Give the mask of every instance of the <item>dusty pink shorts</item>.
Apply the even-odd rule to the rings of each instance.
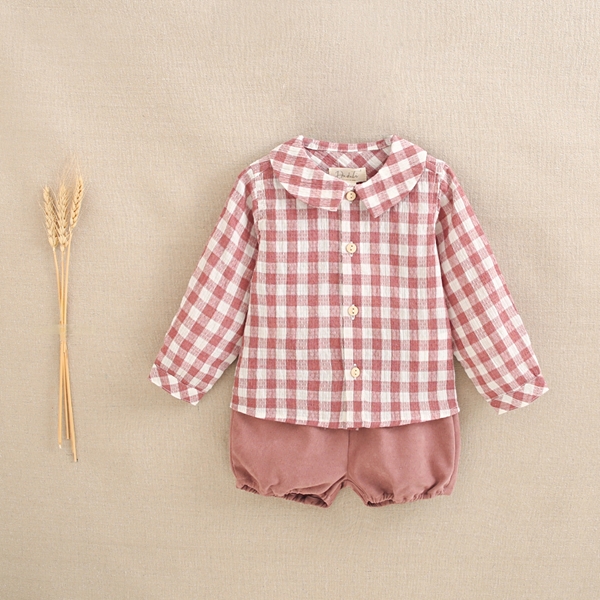
[[[230,429],[230,461],[237,488],[266,496],[273,496],[322,507],[329,507],[342,487],[350,486],[367,506],[382,506],[409,502],[453,493],[460,453],[460,434],[458,414],[435,420],[384,428],[335,429],[300,425],[256,418],[232,409]]]

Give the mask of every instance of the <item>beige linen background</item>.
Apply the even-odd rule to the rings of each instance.
[[[0,6],[2,350],[0,426],[0,599],[364,599],[395,598],[584,600],[600,597],[600,533],[599,294],[600,6],[594,1],[315,2],[139,1],[6,0]],[[366,507],[349,487],[343,489],[329,510],[236,490],[229,462],[229,409],[235,362],[196,408],[174,398],[147,381],[148,372],[237,174],[276,145],[298,134],[333,141],[374,141],[393,132],[419,145],[454,168],[485,230],[531,338],[550,391],[531,406],[499,417],[485,402],[456,363],[463,445],[454,495],[381,508]],[[54,269],[40,207],[42,186],[53,182],[73,150],[78,155],[88,187],[72,248],[69,295],[69,354],[79,462],[57,445],[58,315]]]

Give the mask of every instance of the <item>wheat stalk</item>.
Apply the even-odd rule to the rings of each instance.
[[[45,223],[49,243],[52,248],[57,282],[58,298],[60,313],[60,326],[61,340],[60,363],[59,390],[58,408],[59,410],[58,435],[58,441],[59,447],[62,447],[62,427],[63,405],[63,385],[64,377],[63,354],[63,345],[62,341],[63,331],[63,302],[61,276],[58,265],[56,253],[56,248],[59,243],[57,206],[55,197],[49,187],[45,186],[43,190]]]
[[[67,258],[64,285],[63,308],[63,320],[66,336],[68,285],[69,265],[73,230],[77,223],[79,216],[84,189],[83,181],[80,175],[77,180],[71,203],[71,210],[69,222],[69,227],[66,233],[67,253]],[[68,410],[68,429],[72,442],[72,446],[75,460],[77,460],[76,455],[75,435],[72,412],[72,402],[71,395],[69,371],[68,352],[65,339],[65,358],[64,366],[66,377],[66,394]]]
[[[74,460],[77,461],[77,456],[71,394],[67,340],[67,311],[68,281],[70,253],[73,230],[78,222],[84,191],[83,177],[77,176],[71,202],[66,184],[60,181],[58,197],[46,186],[43,190],[45,223],[48,241],[53,251],[57,282],[60,316],[60,357],[58,443],[62,448],[63,413],[64,409],[65,435],[66,439],[70,439]],[[61,251],[61,266],[59,270],[56,252],[58,246]],[[66,265],[65,264],[65,249],[67,250]]]

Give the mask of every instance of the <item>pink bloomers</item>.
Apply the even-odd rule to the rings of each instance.
[[[404,503],[453,493],[460,453],[460,432],[458,414],[439,419],[390,427],[347,429],[337,429],[293,424],[257,418],[232,409],[230,431],[230,461],[237,488],[266,496],[272,496],[326,508],[330,506],[342,487],[349,486],[357,493],[365,504],[373,507]]]

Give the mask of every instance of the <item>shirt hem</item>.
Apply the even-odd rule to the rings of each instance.
[[[384,428],[406,425],[449,417],[460,412],[458,404],[447,408],[414,415],[408,418],[396,418],[388,420],[366,421],[360,420],[344,423],[329,420],[312,418],[302,418],[297,416],[297,411],[293,409],[263,408],[250,407],[231,401],[230,408],[252,417],[285,423],[318,427],[330,429]]]

